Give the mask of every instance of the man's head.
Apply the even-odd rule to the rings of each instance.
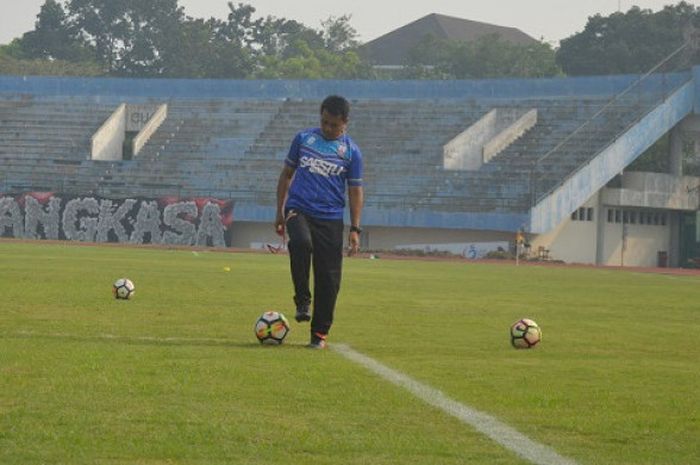
[[[330,140],[339,138],[345,133],[349,119],[349,103],[345,98],[335,95],[330,95],[322,102],[320,110],[321,118],[321,129],[324,137]]]

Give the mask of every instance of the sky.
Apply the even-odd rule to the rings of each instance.
[[[517,28],[533,37],[558,46],[560,40],[582,31],[589,17],[598,14],[605,16],[619,10],[626,11],[634,5],[657,12],[667,4],[677,4],[678,0],[494,0],[485,1],[465,0],[430,0],[426,1],[410,0],[352,0],[348,2],[321,0],[233,0],[234,4],[243,3],[251,5],[256,9],[255,17],[271,16],[298,21],[311,28],[320,29],[322,21],[332,17],[337,18],[346,14],[351,15],[350,25],[357,30],[360,42],[367,42],[431,13],[435,13],[498,25]],[[13,39],[34,28],[36,16],[45,0],[0,0],[0,44],[7,44]],[[228,11],[228,0],[179,0],[178,4],[185,7],[185,14],[197,18],[226,18]],[[700,5],[699,1],[687,1],[695,5]]]

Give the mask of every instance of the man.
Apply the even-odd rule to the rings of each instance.
[[[289,236],[288,246],[291,272],[295,292],[296,322],[311,321],[311,337],[308,347],[318,349],[326,348],[326,339],[332,324],[337,295],[340,287],[343,250],[343,219],[346,185],[348,194],[351,224],[348,239],[350,256],[359,250],[360,221],[363,201],[362,174],[363,170],[362,155],[358,147],[346,133],[349,117],[349,102],[341,96],[331,95],[323,101],[320,108],[320,127],[303,130],[295,135],[277,184],[277,211],[275,226],[277,233],[283,235],[286,229]],[[310,311],[312,297],[309,287],[310,270],[313,266],[314,277],[313,318]]]

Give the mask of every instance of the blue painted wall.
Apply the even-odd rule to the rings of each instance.
[[[339,93],[351,98],[407,99],[424,98],[441,98],[510,99],[558,97],[596,95],[611,95],[621,91],[639,78],[634,75],[617,76],[538,79],[506,79],[459,81],[344,81],[332,80],[319,81],[303,80],[213,80],[157,79],[84,78],[62,77],[0,77],[0,93],[25,94],[48,97],[67,96],[137,97],[158,99],[249,98],[279,99],[288,98],[322,98],[331,93]],[[676,86],[684,78],[679,73],[656,78],[650,86],[658,91]]]
[[[382,209],[370,206],[366,206],[363,210],[362,217],[362,224],[368,226],[408,227],[452,229],[511,231],[515,231],[528,226],[529,214],[486,213],[462,212],[439,212],[427,210],[408,211],[404,209]],[[271,222],[275,215],[275,208],[242,202],[237,202],[235,206],[235,220],[240,221],[263,222]],[[350,224],[346,208],[345,223]]]
[[[694,111],[695,114],[700,114],[700,66],[695,66],[692,71],[693,75],[693,80],[695,84],[695,90]]]

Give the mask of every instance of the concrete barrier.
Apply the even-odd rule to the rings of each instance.
[[[443,150],[443,167],[447,170],[478,170],[482,164],[482,153],[481,149],[484,143],[494,134],[497,116],[497,110],[493,109],[468,128],[444,145]]]
[[[167,104],[161,104],[158,108],[151,116],[132,142],[132,152],[134,157],[137,156],[142,149],[151,137],[161,125],[167,117]]]
[[[91,159],[96,160],[121,160],[123,143],[125,138],[126,120],[126,104],[122,103],[102,125],[91,138]]]
[[[482,162],[487,163],[495,156],[506,148],[516,140],[523,136],[529,130],[536,125],[538,118],[538,112],[536,108],[528,111],[515,122],[499,133],[483,146],[482,153]]]
[[[470,171],[478,169],[520,137],[537,123],[537,109],[532,109],[521,115],[523,110],[518,108],[497,108],[490,111],[475,123],[448,142],[443,148],[443,167],[447,170],[459,170]]]

